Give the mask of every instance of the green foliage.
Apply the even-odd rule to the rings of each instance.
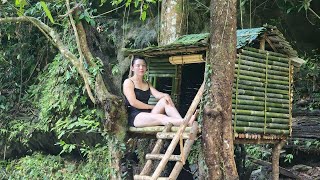
[[[83,19],[92,26],[95,26],[96,24],[95,20],[92,18],[94,13],[98,12],[97,11],[96,9],[88,8],[86,8],[83,12],[79,12],[79,20],[82,20]]]
[[[27,1],[25,0],[15,0],[15,6],[19,8],[19,11],[16,13],[20,16],[22,16],[24,12],[24,7],[27,5]]]
[[[51,23],[55,23],[50,11],[47,5],[44,1],[40,1],[40,4],[45,12],[47,17],[50,19]]]
[[[144,21],[146,19],[147,15],[147,11],[150,5],[150,4],[154,4],[159,0],[112,0],[111,3],[113,6],[117,6],[124,2],[125,2],[126,7],[130,6],[131,3],[133,3],[135,8],[139,10],[134,11],[136,12],[140,12],[140,20]],[[106,2],[105,0],[101,0],[101,4],[102,4]]]
[[[291,163],[291,161],[292,161],[294,157],[293,154],[286,154],[284,162],[288,162]]]
[[[251,157],[255,159],[259,159],[267,161],[271,161],[271,154],[272,150],[270,146],[269,148],[269,145],[245,145],[246,154]],[[257,169],[258,166],[250,161],[251,160],[246,160],[245,162],[245,166],[249,169]]]
[[[71,157],[65,157],[49,155],[44,155],[39,153],[35,153],[31,156],[27,156],[19,159],[8,162],[0,161],[0,179],[68,179],[106,179],[110,179],[110,177],[115,171],[109,164],[112,157],[109,150],[110,147],[106,145],[104,146],[97,145],[96,147],[92,148],[88,152],[86,160],[77,161],[71,160]]]
[[[300,67],[300,71],[295,74],[295,86],[294,90],[295,94],[294,99],[295,97],[295,101],[302,100],[300,99],[306,100],[311,99],[310,102],[304,107],[311,110],[316,108],[320,108],[320,85],[319,87],[320,81],[320,56],[318,50],[314,49],[310,54],[304,58],[307,61]]]

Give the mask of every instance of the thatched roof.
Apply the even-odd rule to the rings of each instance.
[[[286,55],[293,60],[296,66],[300,66],[304,62],[302,59],[298,58],[298,54],[286,40],[281,32],[275,27],[267,26],[269,27],[263,27],[237,30],[237,49],[240,49],[247,45],[252,46],[254,45],[254,42],[259,42],[262,38],[266,38],[267,49]],[[189,54],[206,51],[209,45],[209,33],[204,33],[200,34],[190,34],[182,36],[172,43],[162,46],[152,46],[142,49],[124,49],[125,53],[129,55],[141,55],[146,57],[169,56],[174,55]]]

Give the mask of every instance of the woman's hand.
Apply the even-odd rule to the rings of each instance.
[[[174,106],[174,104],[169,94],[165,94],[163,98],[164,98],[169,105]]]

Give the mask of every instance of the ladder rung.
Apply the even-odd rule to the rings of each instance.
[[[134,175],[134,180],[150,180],[153,178],[151,176],[139,175]],[[168,177],[161,177],[157,178],[157,180],[170,180],[170,178]]]
[[[164,154],[146,154],[146,159],[155,160],[161,160],[164,156]],[[181,161],[181,156],[179,155],[171,155],[169,159],[169,161]]]
[[[176,132],[160,132],[158,133],[157,133],[156,137],[159,139],[173,139],[176,134]],[[188,139],[189,137],[189,133],[183,133],[182,136],[183,139]]]

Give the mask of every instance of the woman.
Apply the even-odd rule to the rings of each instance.
[[[130,126],[141,127],[161,125],[165,125],[171,122],[174,126],[178,126],[183,123],[183,119],[175,107],[173,102],[171,98],[168,94],[164,93],[158,91],[148,83],[143,80],[145,74],[147,69],[147,65],[145,59],[141,57],[136,57],[132,60],[130,70],[130,74],[133,73],[133,76],[125,80],[123,84],[123,91],[126,98],[126,102],[128,106],[128,120]],[[155,106],[147,104],[151,93],[155,98],[159,100]],[[189,125],[191,125],[195,119],[196,115],[193,115],[189,121]]]

